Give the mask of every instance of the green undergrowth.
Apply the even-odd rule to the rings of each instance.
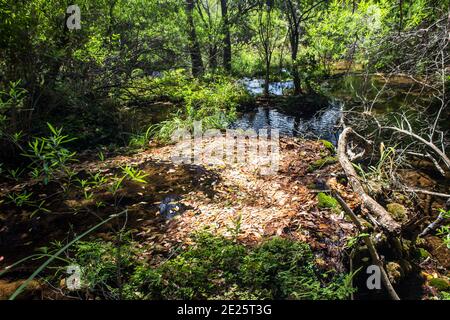
[[[316,266],[313,253],[307,244],[275,237],[253,247],[247,247],[234,241],[204,233],[200,233],[195,235],[195,244],[156,267],[141,259],[140,250],[134,241],[123,242],[120,246],[112,242],[98,241],[78,243],[68,254],[70,262],[81,267],[83,288],[81,292],[93,294],[100,298],[151,299],[346,299],[353,290],[350,284],[351,276],[347,274],[337,274],[333,272],[320,271]]]
[[[236,108],[240,105],[250,103],[252,99],[242,86],[236,83],[236,81],[229,77],[216,75],[207,75],[200,79],[193,79],[187,76],[185,72],[178,70],[176,71],[166,72],[162,77],[154,78],[144,78],[139,80],[138,88],[147,88],[136,93],[141,95],[145,99],[154,100],[163,99],[177,103],[180,107],[165,120],[149,126],[146,131],[136,135],[142,139],[134,138],[133,142],[138,145],[147,143],[149,139],[153,138],[162,142],[169,142],[173,133],[178,129],[192,130],[196,121],[202,121],[202,130],[211,129],[223,129],[236,119]]]

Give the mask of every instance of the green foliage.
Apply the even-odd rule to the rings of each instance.
[[[7,171],[9,175],[13,180],[18,181],[23,172],[24,172],[24,168],[17,168],[15,169],[8,169]]]
[[[196,239],[196,245],[155,269],[140,267],[132,277],[132,283],[126,291],[132,293],[131,298],[192,299],[224,298],[231,299],[244,299],[248,298],[259,299],[265,298],[274,299],[345,299],[352,290],[349,284],[350,276],[338,276],[334,277],[329,274],[320,275],[314,265],[314,259],[309,247],[305,244],[279,238],[272,239],[253,249],[245,247],[230,240],[214,237],[209,234],[199,234]]]
[[[327,149],[332,153],[336,153],[334,152],[336,151],[334,146],[330,141],[326,140],[320,140],[320,141],[324,146]]]
[[[67,164],[72,161],[74,161],[74,156],[76,153],[68,150],[64,145],[76,139],[74,138],[70,138],[66,135],[62,135],[62,128],[56,129],[49,123],[47,123],[52,135],[48,137],[37,137],[28,143],[29,149],[24,155],[32,160],[30,167],[33,178],[37,179],[38,178],[42,179],[43,183],[46,184],[58,173],[67,173]]]
[[[444,244],[450,249],[450,224],[448,224],[443,226],[438,229],[438,235],[443,237]],[[445,219],[450,219],[450,210],[447,211],[443,209],[440,209],[440,211],[443,215]]]
[[[137,263],[136,257],[140,250],[136,247],[130,245],[130,240],[124,237],[119,245],[111,242],[95,241],[81,241],[76,243],[73,248],[74,255],[71,259],[71,263],[82,266],[82,286],[86,288],[91,292],[98,295],[105,295],[104,298],[113,299],[120,299],[119,285],[118,281],[127,281],[126,278],[119,279],[122,274],[125,277],[133,271]]]
[[[61,260],[67,262],[67,260],[60,257],[60,255],[73,245],[79,241],[84,237],[89,234],[101,226],[118,217],[125,213],[127,211],[123,211],[119,213],[112,215],[89,229],[81,234],[77,236],[72,240],[66,244],[59,243],[58,248],[54,253],[47,254],[49,248],[42,248],[42,253],[31,255],[20,260],[11,265],[0,272],[0,277],[17,266],[29,260],[39,258],[47,258],[47,260],[43,263],[20,285],[9,299],[9,300],[13,300],[18,297],[29,284],[33,280],[46,268],[55,260]]]
[[[172,100],[180,100],[183,105],[183,109],[171,115],[168,119],[149,127],[145,134],[141,136],[144,143],[151,137],[165,142],[170,141],[172,133],[177,129],[192,130],[194,126],[194,121],[201,121],[203,130],[215,128],[220,129],[226,128],[236,117],[236,107],[240,104],[247,102],[250,98],[242,87],[230,79],[225,77],[219,76],[206,77],[202,80],[189,79],[184,76],[181,80],[179,79],[173,90],[163,90],[170,95]],[[165,83],[164,78],[156,80],[159,84],[161,82]]]
[[[429,282],[431,286],[435,287],[437,290],[442,291],[448,291],[450,290],[450,286],[448,282],[448,281],[445,280],[440,278],[432,278]]]
[[[346,244],[346,248],[350,249],[354,247],[359,241],[362,238],[370,236],[370,234],[366,233],[360,233],[353,237],[351,237],[349,238]]]
[[[28,191],[24,191],[21,193],[17,193],[15,192],[7,195],[7,196],[11,202],[15,204],[17,207],[21,207],[25,205],[33,205],[34,203],[35,202],[31,200],[32,193],[26,192]]]
[[[350,284],[351,275],[336,275],[319,271],[314,264],[314,256],[307,244],[279,238],[273,238],[254,248],[244,246],[233,241],[205,233],[200,233],[195,236],[195,244],[157,267],[153,267],[139,257],[142,253],[136,244],[127,236],[123,236],[119,242],[92,241],[88,242],[76,242],[67,254],[69,263],[81,266],[83,291],[105,298],[150,299],[258,299],[266,298],[277,299],[345,299],[353,290]]]
[[[370,192],[376,193],[383,187],[388,187],[391,180],[392,174],[398,166],[398,162],[396,160],[396,149],[393,147],[385,147],[383,141],[380,145],[380,150],[379,157],[375,163],[364,168],[361,164],[352,163],[358,173],[364,181]]]
[[[121,168],[125,178],[126,177],[135,182],[142,183],[144,183],[145,185],[146,182],[144,178],[148,176],[148,174],[147,174],[141,170],[137,169],[127,165],[127,166]]]
[[[398,203],[388,203],[386,207],[388,212],[391,214],[394,219],[395,220],[401,222],[407,219],[407,209],[402,205]]]

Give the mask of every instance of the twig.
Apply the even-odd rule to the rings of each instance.
[[[445,217],[444,212],[441,212],[437,218],[436,220],[431,223],[417,236],[422,237],[423,237],[429,233],[437,228],[445,219]]]
[[[441,193],[430,191],[423,189],[417,189],[407,188],[404,190],[398,190],[400,191],[404,191],[416,193],[421,193],[429,195],[431,195],[439,197],[450,198],[450,194]]]
[[[427,146],[435,152],[444,162],[447,167],[450,168],[450,160],[445,153],[438,148],[435,144],[431,142],[426,140],[420,136],[410,131],[395,127],[381,127],[381,129],[386,129],[395,131],[409,136],[419,141]]]

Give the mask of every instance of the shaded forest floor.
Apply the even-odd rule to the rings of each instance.
[[[312,141],[293,138],[282,138],[280,142],[280,160],[278,173],[274,175],[261,175],[257,166],[246,163],[209,163],[207,158],[199,165],[175,164],[170,159],[174,146],[153,146],[147,150],[127,155],[111,155],[103,160],[96,159],[96,155],[90,152],[80,155],[80,162],[72,166],[80,179],[100,172],[103,176],[114,176],[121,166],[129,165],[138,168],[147,174],[145,185],[127,181],[119,192],[120,206],[127,209],[127,222],[105,224],[87,238],[111,240],[123,225],[132,232],[133,238],[143,250],[142,257],[156,266],[192,243],[192,233],[204,230],[230,238],[235,235],[239,242],[251,246],[275,235],[305,242],[311,246],[318,266],[325,271],[349,272],[349,244],[357,231],[350,220],[332,204],[318,200],[318,194],[326,189],[326,183],[330,183],[339,190],[350,207],[357,212],[361,212],[358,199],[341,175],[341,170],[330,146],[320,141]],[[2,204],[0,216],[3,226],[0,231],[0,266],[4,267],[35,252],[36,248],[49,246],[50,241],[66,241],[116,212],[117,208],[110,204],[115,201],[105,187],[96,189],[92,198],[86,199],[75,189],[62,194],[54,182],[44,187],[31,180],[18,185],[7,183],[1,186],[1,194],[11,193],[15,190],[27,190],[40,198],[50,199],[49,213],[36,214],[9,204]],[[437,237],[428,237],[424,246],[432,255],[420,266],[427,276],[448,270],[450,260],[448,252]],[[39,262],[31,262],[18,267],[8,274],[8,280],[0,281],[0,297],[5,298],[20,284],[19,280],[32,272]],[[418,285],[420,294],[425,278]],[[98,203],[107,204],[99,208]],[[36,291],[36,285],[30,289]]]

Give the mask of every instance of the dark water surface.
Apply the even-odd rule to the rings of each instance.
[[[319,108],[315,114],[302,112],[302,106],[299,102],[298,108],[283,109],[279,106],[266,106],[241,113],[238,118],[231,126],[232,128],[251,129],[257,130],[262,129],[278,129],[281,135],[308,138],[326,139],[336,144],[339,134],[339,130],[336,125],[340,118],[342,110],[364,111],[368,107],[373,114],[385,116],[393,120],[400,118],[400,114],[407,114],[413,127],[415,122],[421,122],[418,109],[430,114],[436,111],[436,102],[422,94],[418,85],[411,80],[399,77],[389,79],[388,85],[382,77],[375,75],[367,78],[362,75],[352,74],[328,80],[322,84],[322,90],[329,100],[327,107]],[[260,79],[246,78],[239,80],[251,94],[256,96],[262,94],[264,81]],[[269,89],[271,95],[280,96],[293,89],[293,81],[271,82]],[[444,128],[448,127],[448,121],[443,117]],[[377,101],[372,104],[373,99]]]

